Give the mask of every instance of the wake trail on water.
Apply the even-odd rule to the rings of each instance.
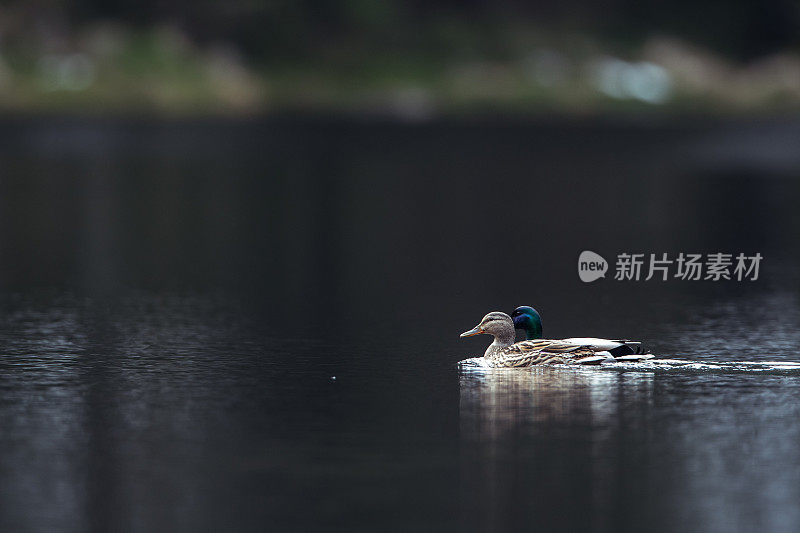
[[[549,368],[561,368],[572,367],[584,369],[610,369],[644,371],[649,370],[727,371],[744,372],[800,372],[800,362],[774,361],[697,361],[677,359],[652,359],[645,361],[617,361],[611,360],[595,366],[561,365],[555,365]],[[486,365],[482,357],[476,357],[459,362],[459,367],[463,369],[472,369],[491,368]],[[500,370],[521,370],[517,368],[499,369]],[[541,367],[527,367],[531,368],[543,368]]]
[[[800,362],[772,361],[696,361],[677,359],[652,359],[647,361],[635,362],[622,362],[612,361],[602,364],[603,367],[613,367],[637,369],[692,370],[711,370],[752,372],[775,371],[800,371]]]

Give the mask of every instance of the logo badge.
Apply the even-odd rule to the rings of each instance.
[[[604,258],[596,253],[588,250],[581,253],[578,260],[578,274],[582,282],[592,282],[604,276],[608,269],[608,264]]]

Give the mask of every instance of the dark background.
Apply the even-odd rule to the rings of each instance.
[[[438,55],[457,51],[458,46],[503,55],[504,29],[525,24],[555,31],[578,31],[591,34],[622,47],[638,44],[654,33],[676,35],[741,61],[798,46],[798,3],[790,0],[750,1],[651,1],[639,2],[617,1],[595,2],[572,0],[562,2],[522,1],[447,0],[402,2],[394,0],[359,1],[232,1],[220,6],[212,2],[164,1],[129,2],[125,1],[50,1],[8,2],[3,11],[39,29],[65,32],[98,22],[109,21],[139,29],[170,23],[181,28],[194,40],[205,43],[223,40],[234,43],[255,61],[300,60],[324,56],[330,48],[349,43],[371,49],[364,52],[391,51],[402,53],[413,51]],[[475,42],[449,43],[443,27],[462,26],[474,35]],[[5,35],[21,39],[23,27],[7,24]]]

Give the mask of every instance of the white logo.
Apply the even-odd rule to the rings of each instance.
[[[608,269],[608,264],[604,258],[596,253],[591,251],[583,251],[580,255],[578,261],[578,272],[580,279],[584,282],[592,282],[604,276]]]
[[[616,256],[616,267],[613,279],[617,281],[649,281],[656,278],[665,281],[673,279],[696,281],[755,281],[759,279],[761,262],[765,258],[759,252],[749,256],[744,253],[688,253],[680,252],[677,256],[666,253],[654,254],[622,252]],[[604,277],[609,268],[608,264],[603,257],[593,251],[582,251],[578,259],[578,273],[581,280],[588,283]]]

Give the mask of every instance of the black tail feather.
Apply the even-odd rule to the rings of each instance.
[[[631,345],[625,344],[621,344],[621,345],[607,351],[614,357],[633,355],[642,355],[647,353],[645,349],[639,344]]]

